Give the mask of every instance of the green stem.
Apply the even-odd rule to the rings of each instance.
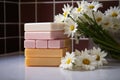
[[[98,39],[94,38],[93,40],[94,40],[98,43],[111,48],[118,50],[120,53],[120,47],[117,47],[118,45],[115,46],[107,43],[107,42],[102,41]]]

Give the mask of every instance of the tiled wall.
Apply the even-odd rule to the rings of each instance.
[[[35,22],[52,22],[54,18],[54,14],[55,15],[62,12],[63,5],[66,3],[73,5],[71,4],[76,5],[75,1],[81,1],[79,0],[0,0],[0,54],[18,51],[23,51],[24,49],[23,45],[24,37],[24,23]],[[100,9],[103,11],[110,6],[117,6],[118,4],[118,0],[98,0],[101,1],[103,4],[104,6],[105,7]],[[93,1],[91,0],[86,0],[89,1]]]
[[[0,54],[13,52],[15,51],[19,51],[19,25],[18,10],[18,0],[0,0]]]

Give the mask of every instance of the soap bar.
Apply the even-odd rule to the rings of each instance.
[[[38,49],[25,49],[25,57],[63,57],[65,54],[67,50],[66,48],[60,49],[54,48],[56,49],[48,49],[42,48],[44,49],[40,48]]]
[[[71,42],[70,39],[61,39],[57,40],[48,40],[48,48],[59,48],[70,47],[71,46]]]
[[[26,31],[31,31],[29,32],[34,31],[57,31],[64,30],[64,28],[65,24],[61,23],[57,23],[49,22],[45,22],[43,23],[26,23],[24,27],[25,32]]]
[[[43,66],[46,67],[44,66],[48,67],[55,66],[59,66],[60,64],[61,58],[25,58],[25,62],[26,66],[34,66],[32,67],[37,66]]]
[[[24,48],[67,48],[71,46],[71,40],[69,39],[61,39],[57,40],[25,40],[24,43]]]
[[[24,48],[35,48],[36,47],[35,42],[35,40],[25,40],[24,43]]]
[[[65,47],[64,42],[64,40],[49,40],[48,43],[48,48],[61,48]]]
[[[66,38],[68,37],[64,35],[64,31],[54,31],[50,32],[25,32],[25,39],[55,39]]]
[[[48,41],[46,40],[36,40],[36,48],[48,48]]]

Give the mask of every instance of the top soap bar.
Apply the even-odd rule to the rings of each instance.
[[[24,26],[24,30],[27,31],[60,31],[64,30],[64,28],[65,24],[61,23],[45,22],[41,23],[26,23]]]

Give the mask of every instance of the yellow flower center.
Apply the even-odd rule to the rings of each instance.
[[[78,10],[76,11],[80,12],[82,8],[80,7],[76,9]]]
[[[71,32],[72,31],[75,29],[74,25],[71,25],[70,28]]]
[[[107,26],[108,24],[109,26],[109,22],[107,22],[103,24]]]
[[[90,60],[88,59],[83,59],[83,64],[89,65],[90,64]]]
[[[94,8],[94,5],[90,5],[89,8],[92,9]]]
[[[69,58],[66,60],[66,64],[70,64],[72,60],[70,59],[72,58]]]
[[[112,17],[117,17],[119,15],[115,12],[113,12],[112,15]]]
[[[113,29],[117,29],[118,27],[117,23],[116,25],[115,23],[113,26]]]
[[[64,17],[67,17],[68,13],[69,12],[65,12],[63,13]]]
[[[99,17],[95,20],[98,22],[99,22],[103,19],[100,17]]]
[[[96,60],[99,61],[100,60],[100,56],[98,54]]]

